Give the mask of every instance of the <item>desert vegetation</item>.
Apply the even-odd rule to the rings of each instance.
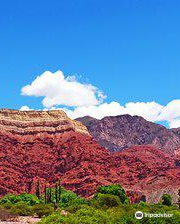
[[[123,188],[119,185],[112,185],[99,187],[93,197],[89,200],[78,196],[74,193],[61,188],[60,181],[52,188],[48,188],[45,184],[44,193],[41,195],[40,182],[37,182],[35,195],[24,193],[18,195],[8,194],[0,199],[0,218],[2,221],[11,219],[17,216],[33,216],[42,218],[39,224],[60,224],[58,223],[67,224],[95,224],[93,223],[102,224],[130,224],[143,223],[151,224],[160,223],[162,224],[171,223],[175,224],[180,222],[180,211],[177,205],[173,205],[172,202],[171,196],[166,194],[162,196],[162,200],[157,204],[147,204],[143,200],[136,204],[130,204],[125,192]],[[135,218],[135,211],[140,211],[148,213],[162,213],[173,214],[173,216],[169,218],[154,218],[144,217],[140,221]]]

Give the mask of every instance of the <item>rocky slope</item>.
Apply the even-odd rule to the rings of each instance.
[[[71,120],[63,111],[32,111],[24,112],[13,110],[8,110],[4,109],[0,111],[0,194],[2,195],[11,192],[33,191],[34,186],[33,183],[39,178],[45,180],[46,178],[49,183],[54,183],[57,178],[70,170],[80,162],[74,157],[76,156],[91,156],[91,162],[93,162],[93,157],[97,162],[102,155],[94,158],[97,153],[103,153],[107,154],[106,150],[102,149],[97,143],[92,140],[85,126],[84,126],[79,122]],[[87,153],[84,155],[83,152]]]
[[[113,153],[113,158],[116,160],[112,161],[116,164],[116,172],[120,180],[122,185],[127,189],[134,191],[139,191],[146,195],[147,202],[153,202],[157,203],[160,199],[163,194],[167,193],[173,195],[175,201],[177,202],[177,192],[180,186],[180,180],[179,182],[180,175],[180,171],[179,162],[172,156],[161,151],[157,149],[153,146],[133,146],[125,150],[119,152]]]
[[[176,149],[180,148],[180,136],[171,130],[168,129],[161,125],[157,124],[147,121],[143,118],[138,116],[122,115],[121,116],[107,117],[100,120],[95,119],[91,117],[85,117],[76,119],[84,124],[87,128],[89,132],[94,138],[96,140],[104,147],[112,151],[120,151],[134,145],[145,145],[150,144],[174,156]]]
[[[180,138],[180,128],[172,128],[171,130],[176,136]]]
[[[78,123],[71,121],[62,111],[42,112],[31,111],[29,112],[23,112],[13,111],[1,110],[0,147],[0,196],[10,192],[17,193],[25,191],[30,192],[34,192],[37,179],[41,180],[42,187],[46,180],[50,185],[54,185],[56,180],[61,177],[63,186],[83,196],[89,197],[93,194],[99,185],[103,185],[115,183],[120,183],[129,193],[134,192],[141,195],[145,194],[149,202],[153,201],[157,201],[164,192],[172,192],[175,196],[180,185],[180,171],[179,164],[174,157],[164,153],[152,146],[135,146],[120,152],[111,153],[96,142],[88,133],[85,127]]]

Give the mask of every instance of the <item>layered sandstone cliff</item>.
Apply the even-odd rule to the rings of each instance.
[[[77,121],[72,120],[67,116],[65,112],[61,110],[41,111],[22,111],[5,109],[1,109],[0,112],[0,130],[2,130],[6,132],[19,135],[36,134],[48,133],[51,134],[58,133],[62,133],[68,131],[75,131],[84,134],[89,135],[89,134],[86,127],[81,123]]]

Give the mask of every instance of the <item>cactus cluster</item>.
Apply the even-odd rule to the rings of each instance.
[[[45,183],[43,195],[44,195],[44,199],[45,203],[46,204],[54,202],[57,204],[60,202],[61,198],[62,189],[61,185],[61,181],[60,178],[56,184],[55,182],[55,192],[54,190],[53,192],[51,187],[49,188],[47,187],[47,183]],[[41,185],[39,179],[36,184],[36,195],[40,200],[41,194]],[[54,197],[55,201],[53,201],[53,199]]]

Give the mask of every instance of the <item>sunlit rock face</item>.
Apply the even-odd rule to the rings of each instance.
[[[86,127],[81,123],[77,121],[72,120],[67,116],[65,112],[61,110],[41,111],[23,111],[13,110],[4,109],[0,110],[0,129],[1,129],[9,133],[21,135],[34,134],[50,133],[48,134],[60,133],[70,131],[74,131],[89,135],[89,134]]]
[[[86,197],[91,197],[95,192],[98,186],[119,183],[131,194],[132,201],[137,199],[137,195],[146,195],[148,202],[157,201],[164,192],[172,192],[175,198],[178,189],[180,185],[180,169],[178,160],[173,155],[167,154],[151,145],[137,146],[133,146],[125,150],[119,152],[111,153],[100,145],[88,132],[85,126],[78,122],[72,120],[62,111],[32,111],[24,112],[4,109],[0,111],[0,195],[4,195],[8,193],[34,192],[37,180],[41,181],[41,189],[43,192],[45,180],[49,185],[53,186],[60,176],[64,187]]]

